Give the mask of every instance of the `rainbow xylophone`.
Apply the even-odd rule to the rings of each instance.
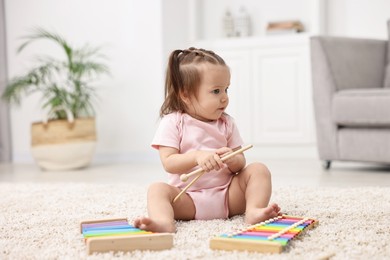
[[[155,233],[139,229],[129,224],[128,220],[125,218],[119,218],[117,219],[83,221],[80,225],[80,230],[84,238],[87,245],[87,253],[91,254],[94,252],[107,252],[111,251],[115,252],[120,251],[145,250],[160,250],[173,248],[173,234],[169,233]]]
[[[268,253],[280,253],[289,243],[292,239],[301,234],[306,230],[315,227],[319,222],[314,219],[282,215],[248,227],[236,232],[225,234],[215,237],[210,240],[210,248],[213,249],[226,250],[249,251]]]

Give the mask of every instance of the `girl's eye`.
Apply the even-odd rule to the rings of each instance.
[[[220,92],[220,90],[218,89],[216,89],[214,90],[213,91],[214,94],[219,94]]]

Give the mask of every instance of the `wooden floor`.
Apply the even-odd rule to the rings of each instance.
[[[373,164],[362,164],[342,162],[333,162],[330,170],[323,170],[321,161],[314,159],[288,159],[282,160],[271,159],[273,160],[262,161],[270,168],[273,178],[273,187],[289,185],[327,187],[351,187],[374,186],[390,186],[390,165],[384,166]],[[113,164],[103,164],[95,163],[84,170],[56,172],[42,171],[34,164],[0,164],[0,182],[78,182],[101,183],[136,183],[142,185],[147,185],[156,181],[164,181],[166,176],[160,164],[158,163],[133,164],[129,163]]]

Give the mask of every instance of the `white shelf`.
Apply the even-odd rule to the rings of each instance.
[[[215,0],[211,1],[203,0],[190,0],[188,5],[189,29],[190,42],[196,42],[202,40],[216,40],[224,38],[222,27],[222,23],[225,12],[228,8],[235,15],[241,6],[246,8],[251,18],[254,37],[265,36],[265,28],[268,22],[280,20],[300,20],[304,25],[306,33],[313,34],[318,34],[324,31],[324,18],[326,14],[326,0],[277,0],[273,1],[263,0]]]
[[[291,45],[306,43],[311,34],[307,33],[299,33],[295,34],[291,34],[275,35],[263,36],[236,38],[222,38],[211,40],[199,40],[193,43],[197,46],[194,47],[211,48],[215,47],[222,48],[237,48],[241,49],[251,47],[270,47],[285,46],[287,42]]]

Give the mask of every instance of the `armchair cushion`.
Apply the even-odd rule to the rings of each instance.
[[[385,69],[387,62],[387,57],[386,59],[388,41],[369,39],[362,39],[339,37],[319,37],[321,49],[326,56],[326,61],[332,74],[336,89],[337,90],[352,89],[361,89],[382,87],[384,83]],[[313,59],[319,59],[317,51],[313,51]]]
[[[331,115],[332,119],[337,125],[342,126],[383,127],[390,126],[390,110],[389,106],[390,102],[390,89],[376,88],[369,88],[367,89],[349,89],[336,92],[333,97],[332,102],[332,110]]]

